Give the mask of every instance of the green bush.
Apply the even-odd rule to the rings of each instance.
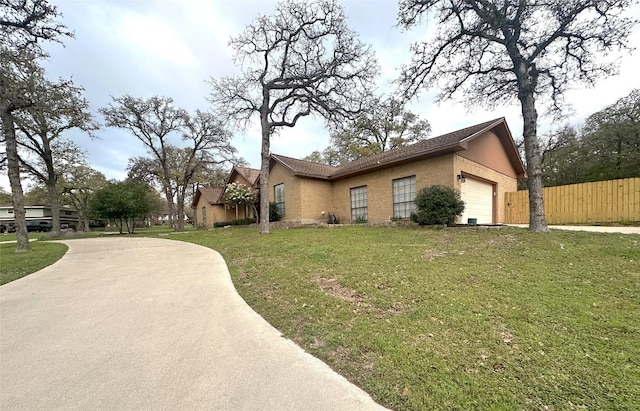
[[[442,225],[440,224],[452,225],[455,223],[456,217],[462,215],[465,207],[464,203],[461,199],[458,191],[449,187],[439,185],[435,185],[420,190],[415,198],[416,212],[411,215],[412,220],[421,225]]]
[[[272,222],[279,221],[281,217],[278,210],[278,206],[276,202],[270,202],[269,205],[269,221]]]

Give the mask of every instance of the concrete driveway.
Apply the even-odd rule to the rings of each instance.
[[[366,394],[281,335],[245,304],[232,285],[225,262],[217,252],[197,245],[161,239],[115,237],[65,241],[70,250],[60,261],[38,272],[0,287],[0,410],[51,410],[55,409],[104,410],[371,410],[383,409]]]

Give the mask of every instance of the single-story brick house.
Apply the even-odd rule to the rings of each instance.
[[[196,193],[192,205],[194,212],[194,224],[208,227],[212,227],[215,223],[236,219],[236,212],[235,208],[228,208],[225,203],[224,198],[224,188],[218,188],[200,187]],[[234,182],[239,183],[252,188],[257,191],[259,174],[259,170],[245,167],[234,166],[231,171],[225,185]],[[253,207],[238,208],[238,214],[237,218],[254,218]]]
[[[325,222],[329,213],[335,214],[341,223],[350,223],[361,217],[372,223],[383,222],[394,217],[408,218],[415,208],[413,201],[417,192],[422,188],[437,184],[459,189],[466,206],[465,211],[460,221],[466,223],[471,218],[476,219],[479,224],[504,222],[505,215],[504,202],[505,192],[517,191],[517,179],[525,177],[525,170],[509,129],[503,117],[429,139],[407,146],[364,158],[335,167],[274,154],[270,157],[269,198],[277,203],[283,215],[282,220],[302,223]]]

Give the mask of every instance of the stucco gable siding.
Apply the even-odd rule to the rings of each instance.
[[[468,159],[513,178],[518,177],[512,163],[506,153],[503,144],[497,135],[493,132],[489,131],[469,142],[466,150],[460,151],[457,154]]]

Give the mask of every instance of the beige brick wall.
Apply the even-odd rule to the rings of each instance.
[[[326,214],[330,211],[333,200],[333,191],[331,182],[320,180],[305,178],[301,178],[294,176],[284,167],[277,162],[270,171],[269,182],[269,202],[275,201],[275,186],[282,183],[284,184],[285,199],[285,214],[282,219],[283,220],[306,223],[322,222],[327,220]],[[322,211],[325,211],[325,216],[322,215]]]
[[[301,179],[292,175],[290,171],[277,162],[271,169],[269,177],[269,201],[271,202],[275,201],[275,197],[274,186],[279,184],[284,183],[285,201],[285,215],[281,218],[282,220],[299,221],[302,219],[301,206]]]
[[[452,154],[439,157],[397,166],[334,182],[333,187],[334,212],[339,219],[341,223],[351,223],[350,189],[364,185],[367,185],[368,207],[368,221],[373,224],[385,221],[393,215],[392,180],[416,175],[416,191],[431,185],[439,184],[453,187],[454,181]]]
[[[299,179],[300,183],[301,205],[301,214],[300,219],[302,223],[326,222],[328,215],[333,204],[333,188],[332,183],[324,180],[308,179]],[[285,196],[286,194],[286,186],[285,188]],[[324,210],[325,214],[321,214]]]
[[[495,184],[494,209],[494,223],[505,223],[505,210],[504,201],[506,192],[517,191],[517,179],[477,163],[473,161],[458,155],[454,155],[453,167],[455,171],[454,176],[461,173],[472,177],[476,177],[491,183]],[[461,183],[456,179],[454,185],[455,189],[461,190]]]
[[[330,211],[337,216],[340,223],[351,223],[350,189],[366,185],[368,200],[368,222],[373,223],[383,222],[393,216],[392,180],[416,175],[416,191],[432,185],[443,185],[460,190],[461,186],[456,176],[461,173],[476,177],[494,183],[496,187],[495,208],[495,221],[499,223],[504,222],[504,193],[517,190],[516,179],[455,154],[449,154],[435,158],[428,159],[371,172],[366,174],[332,182],[312,179],[295,177],[283,166],[276,163],[271,171],[269,181],[269,200],[274,201],[274,185],[285,183],[285,215],[282,220],[306,223],[326,221],[327,215]],[[325,217],[320,213],[326,211]]]

